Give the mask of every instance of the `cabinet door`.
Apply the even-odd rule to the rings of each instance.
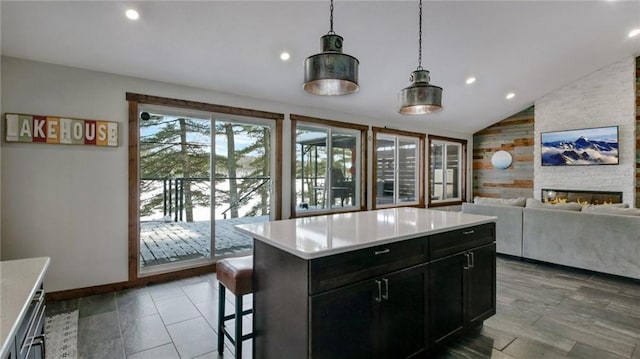
[[[385,344],[378,353],[377,357],[382,359],[393,358],[407,358],[416,357],[425,353],[427,344],[426,331],[428,309],[426,299],[426,291],[428,287],[428,264],[418,266],[396,272],[378,279],[382,282],[382,300],[380,320],[380,342]]]
[[[378,292],[376,283],[372,279],[310,297],[311,325],[310,341],[312,358],[317,359],[325,358],[332,359],[344,358],[363,359],[371,359],[375,351],[374,344],[378,345],[374,335],[379,317],[379,303],[374,300]]]
[[[469,326],[473,327],[481,324],[483,320],[496,313],[496,244],[489,245],[474,249],[469,252],[471,265],[467,272],[468,278],[468,314]]]
[[[464,318],[464,281],[467,258],[465,253],[459,254],[439,259],[430,263],[429,270],[429,329],[430,343],[437,344],[458,333],[463,330],[465,321]]]

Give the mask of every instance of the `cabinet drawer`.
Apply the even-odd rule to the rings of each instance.
[[[336,288],[359,281],[375,277],[393,271],[427,261],[427,242],[424,237],[368,248],[311,260],[309,266],[309,293],[312,294]]]
[[[430,260],[432,260],[471,249],[483,245],[495,242],[495,223],[482,224],[484,225],[475,226],[434,235],[429,237],[429,254]]]

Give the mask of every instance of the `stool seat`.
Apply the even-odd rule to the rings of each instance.
[[[222,282],[227,289],[231,291],[234,295],[241,296],[252,292],[253,256],[246,256],[244,257],[229,258],[221,260],[216,263],[216,274],[218,281]]]
[[[253,338],[253,333],[243,334],[242,316],[253,313],[252,309],[243,310],[242,296],[252,293],[253,289],[252,285],[253,277],[253,256],[249,256],[222,259],[216,263],[216,276],[219,282],[218,325],[218,353],[222,356],[224,348],[224,337],[228,338],[234,346],[236,358],[242,358],[242,341]],[[225,291],[228,290],[235,295],[235,314],[225,315]],[[235,334],[233,338],[226,328],[225,321],[235,319]]]

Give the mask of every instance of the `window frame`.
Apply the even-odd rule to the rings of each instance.
[[[467,185],[467,140],[434,135],[428,135],[428,166],[429,172],[427,190],[427,198],[428,196],[427,208],[459,205],[466,201]],[[432,165],[432,156],[431,149],[434,141],[461,145],[460,162],[460,180],[459,187],[460,199],[448,200],[447,199],[434,201],[432,200],[431,185],[431,181],[434,176]]]
[[[291,194],[290,205],[291,207],[290,218],[297,218],[340,213],[355,212],[367,210],[367,180],[367,140],[368,126],[326,119],[312,117],[294,114],[290,114],[291,130],[290,132],[291,136]],[[344,129],[360,131],[360,154],[356,154],[359,158],[360,167],[359,180],[355,194],[359,199],[359,206],[354,206],[346,208],[337,208],[330,206],[321,210],[317,210],[306,212],[302,212],[298,211],[296,200],[296,148],[297,128],[299,124],[344,130]],[[329,152],[327,156],[332,156]]]
[[[425,134],[421,133],[385,128],[377,127],[372,127],[373,136],[372,141],[372,173],[371,177],[372,189],[372,209],[403,207],[412,207],[425,208],[425,166]],[[378,162],[377,150],[378,134],[381,134],[395,137],[396,143],[403,138],[413,138],[418,139],[418,144],[416,164],[418,169],[416,182],[418,185],[416,195],[417,201],[413,202],[403,202],[381,205],[377,204],[377,160]]]

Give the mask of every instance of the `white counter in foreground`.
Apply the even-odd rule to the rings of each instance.
[[[349,251],[448,231],[497,221],[496,217],[414,208],[394,208],[381,210],[346,213],[251,224],[237,225],[236,229],[256,239],[304,259],[311,259]]]
[[[18,327],[23,320],[34,295],[42,282],[50,261],[49,257],[40,257],[27,259],[4,261],[0,262],[0,345],[0,358],[3,358],[10,351]]]

